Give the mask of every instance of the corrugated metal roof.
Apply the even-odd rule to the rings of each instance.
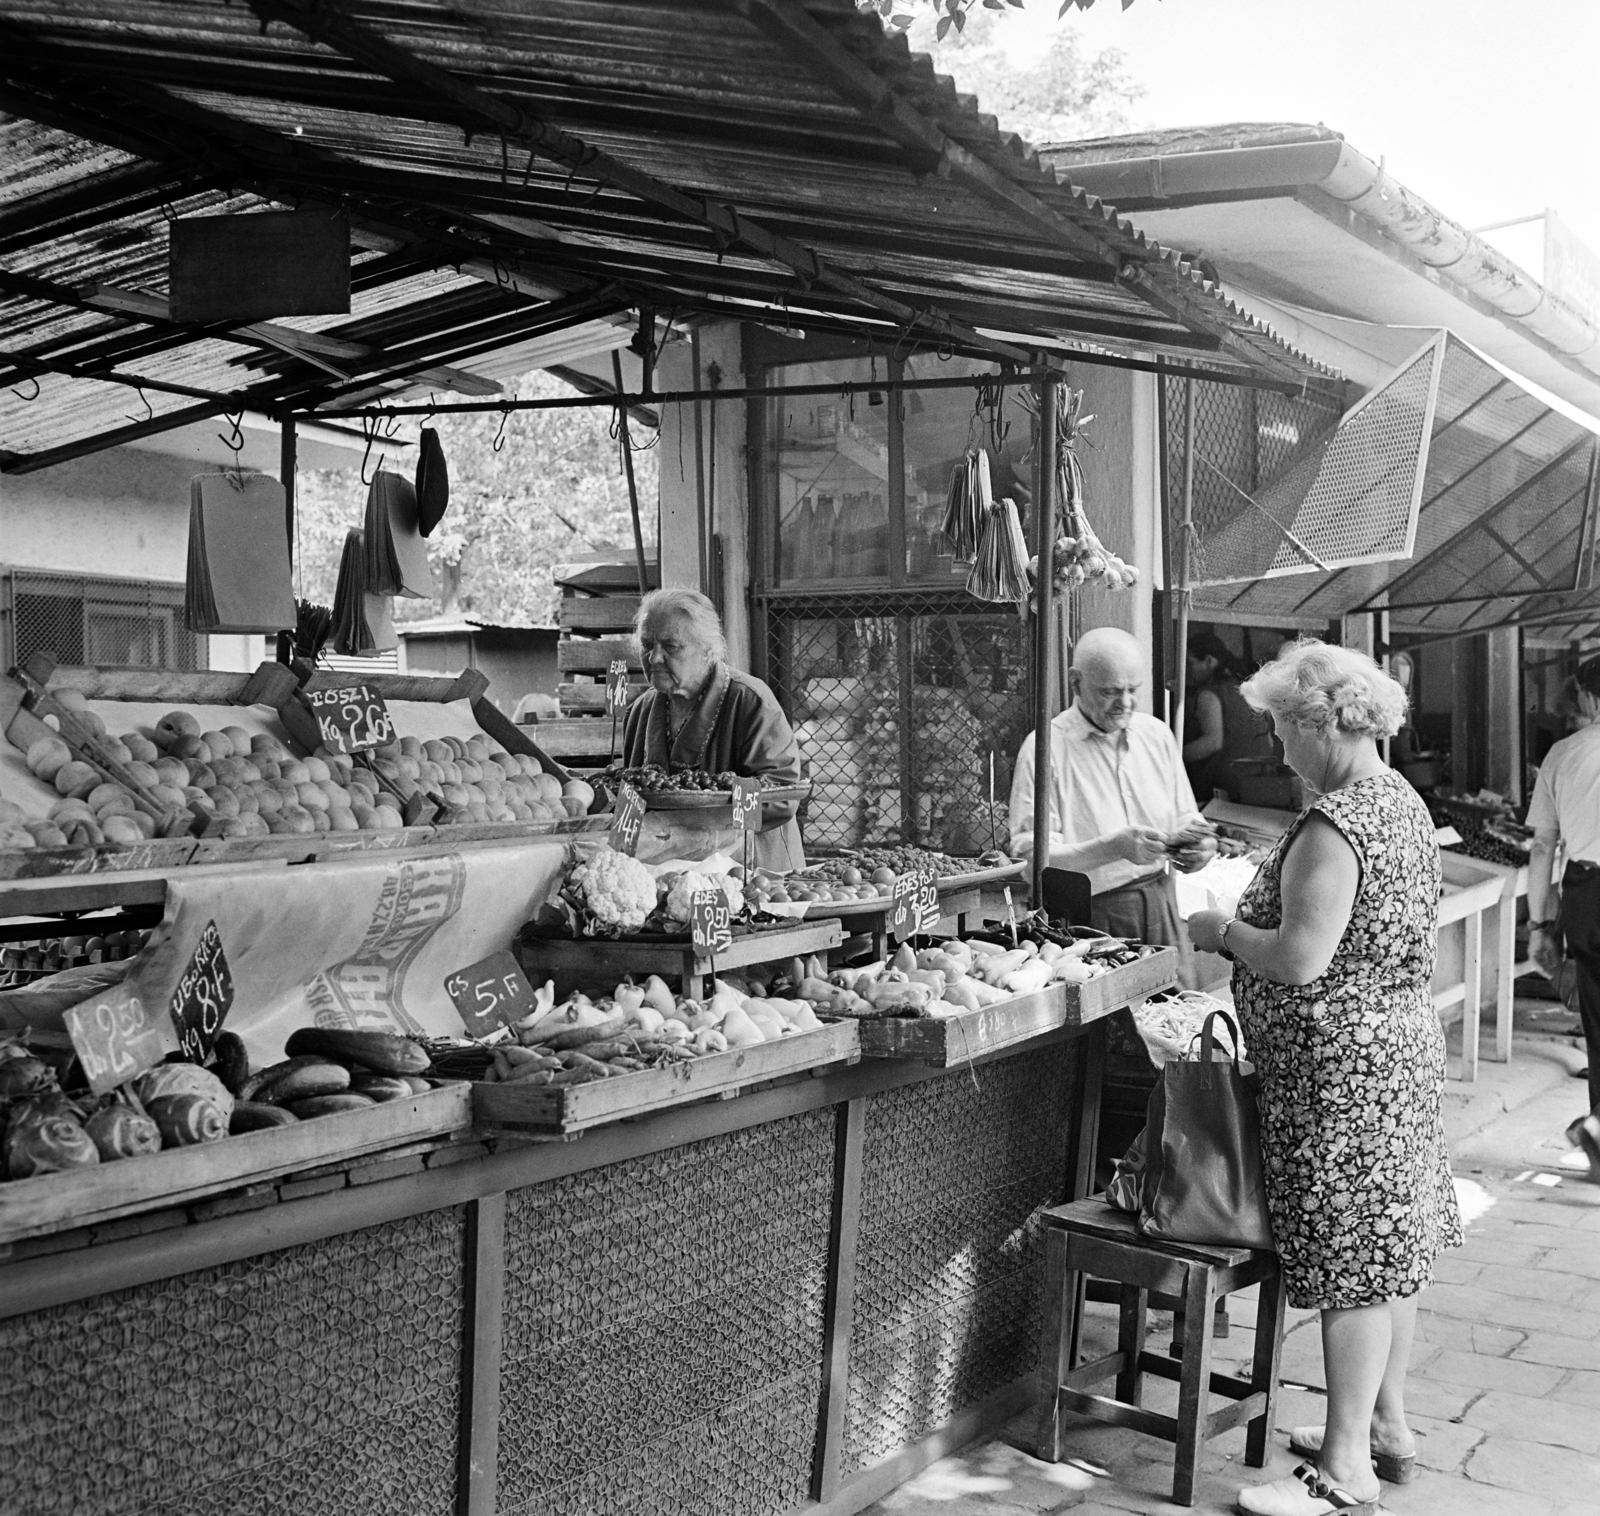
[[[148,377],[149,428],[204,407],[292,411],[398,388],[405,363],[465,367],[489,355],[646,304],[687,317],[718,313],[851,328],[896,344],[1029,354],[1059,348],[1174,361],[1215,373],[1297,383],[1330,378],[1229,302],[1195,269],[1068,186],[904,43],[844,0],[551,0],[534,8],[504,0],[330,3],[326,0],[0,0],[0,139],[0,312],[7,381],[42,363],[39,398],[30,405],[0,388],[0,448],[39,459],[147,414],[135,391],[90,374]],[[318,366],[233,329],[178,327],[156,315],[83,305],[84,285],[165,296],[168,217],[253,211],[285,203],[347,209],[358,253],[351,317],[272,323],[374,349]]]

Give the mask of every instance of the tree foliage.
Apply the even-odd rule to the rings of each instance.
[[[1008,8],[1025,9],[1025,0],[856,0],[858,10],[877,12],[891,30],[904,30],[912,25],[917,15],[926,7],[937,17],[936,40],[943,41],[952,30],[958,35],[963,32],[970,16],[982,10],[1000,12]],[[1072,10],[1088,11],[1097,0],[1060,0],[1057,18],[1063,18]],[[1120,0],[1122,10],[1129,10],[1134,0]]]
[[[458,614],[502,625],[549,624],[555,615],[554,565],[595,549],[613,549],[632,558],[632,527],[613,409],[601,408],[508,412],[496,412],[439,416],[429,423],[438,430],[450,474],[450,508],[427,543],[439,596],[436,600],[396,599],[396,619],[418,619],[440,614]],[[346,531],[362,524],[367,490],[357,468],[300,474],[297,496],[301,596],[331,605]],[[647,446],[655,436],[635,423],[635,472],[647,545],[654,538],[658,496],[656,453]],[[524,399],[577,393],[557,378],[537,371],[512,387]],[[415,468],[415,445],[389,450],[386,467],[408,474]],[[413,417],[398,435],[414,444],[419,426]]]
[[[1047,45],[1019,64],[1004,46],[1009,7],[1001,0],[973,9],[950,9],[953,0],[873,0],[872,8],[881,12],[885,3],[902,6],[885,23],[906,32],[913,48],[933,52],[939,69],[953,76],[961,90],[975,94],[982,109],[995,115],[1003,129],[1016,132],[1035,143],[1107,135],[1131,129],[1130,111],[1143,94],[1143,88],[1130,79],[1120,50],[1091,48],[1069,25],[1053,29]]]

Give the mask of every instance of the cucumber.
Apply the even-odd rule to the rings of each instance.
[[[373,1107],[376,1102],[368,1096],[350,1091],[343,1091],[309,1097],[292,1102],[289,1108],[301,1120]]]
[[[304,1062],[291,1060],[296,1066],[290,1068],[257,1092],[256,1099],[267,1104],[290,1105],[299,1100],[340,1093],[349,1090],[351,1079],[349,1070],[341,1064],[317,1058],[309,1058]]]
[[[359,1072],[352,1075],[350,1088],[352,1092],[365,1095],[379,1103],[397,1099],[410,1099],[413,1093],[407,1078],[403,1076],[390,1076]]]
[[[383,1032],[307,1027],[292,1032],[284,1049],[289,1056],[313,1055],[363,1067],[376,1073],[397,1076],[423,1073],[430,1065],[429,1056],[419,1045],[404,1037]]]
[[[230,1136],[298,1123],[298,1117],[286,1108],[262,1103],[241,1101],[235,1103],[229,1126]]]

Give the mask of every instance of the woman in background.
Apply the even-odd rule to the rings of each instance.
[[[1230,800],[1236,796],[1237,775],[1232,766],[1235,759],[1272,757],[1273,749],[1266,721],[1243,698],[1232,651],[1212,632],[1200,632],[1187,639],[1187,685],[1192,701],[1192,718],[1187,723],[1183,758],[1197,803],[1202,806],[1220,789]]]
[[[1241,1491],[1237,1508],[1253,1516],[1376,1516],[1380,1478],[1404,1483],[1414,1470],[1415,1442],[1405,1416],[1404,1391],[1419,1294],[1431,1280],[1435,1257],[1462,1240],[1442,1119],[1446,1050],[1432,999],[1440,870],[1432,820],[1417,792],[1385,764],[1375,743],[1399,729],[1407,707],[1401,686],[1362,653],[1309,640],[1290,645],[1242,687],[1252,707],[1270,712],[1288,761],[1313,797],[1239,900],[1236,916],[1201,911],[1188,924],[1195,946],[1234,958],[1233,991],[1244,1035],[1261,1077],[1260,1123],[1267,1202],[1290,1304],[1320,1311],[1328,1394],[1326,1426],[1295,1428],[1289,1446],[1308,1458],[1289,1478]]]

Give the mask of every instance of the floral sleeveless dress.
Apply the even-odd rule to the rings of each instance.
[[[1289,1300],[1299,1309],[1359,1307],[1411,1295],[1427,1287],[1439,1251],[1463,1242],[1442,1118],[1446,1049],[1429,987],[1435,963],[1440,870],[1433,826],[1422,800],[1400,776],[1388,771],[1326,795],[1311,808],[1335,825],[1357,854],[1361,875],[1349,923],[1328,970],[1304,987],[1276,984],[1236,963],[1232,986],[1249,1055],[1261,1075],[1260,1114],[1267,1199]],[[1291,827],[1240,899],[1236,917],[1244,923],[1270,929],[1281,924],[1280,864],[1310,811]]]

